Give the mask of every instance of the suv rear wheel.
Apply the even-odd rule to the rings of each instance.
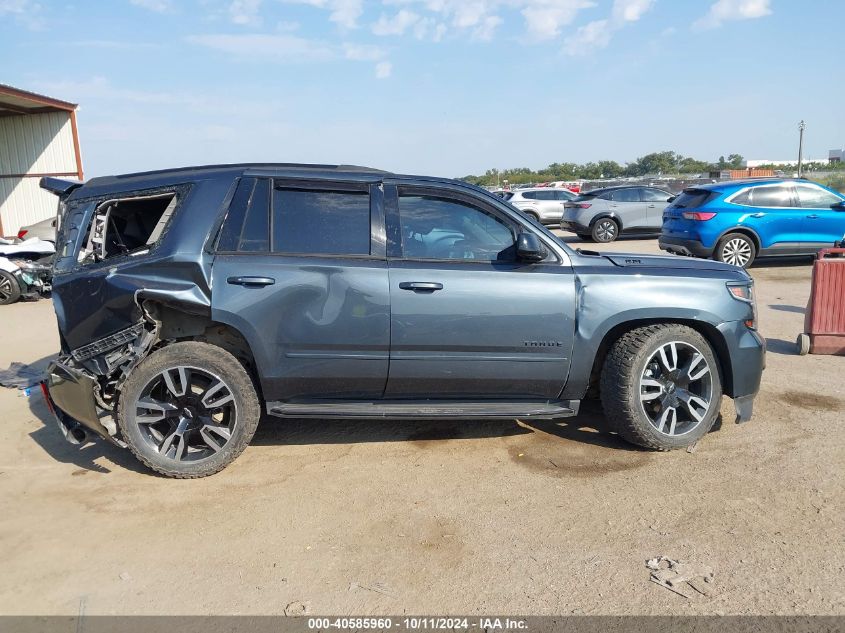
[[[152,353],[135,368],[122,386],[118,410],[118,422],[123,438],[138,459],[156,472],[174,478],[199,478],[216,473],[233,461],[248,445],[254,434],[260,417],[260,406],[252,381],[244,368],[231,354],[216,346],[194,342],[173,343]]]
[[[596,221],[592,228],[591,235],[592,239],[596,242],[603,243],[613,242],[618,236],[619,230],[619,226],[617,222],[610,218],[603,218]]]
[[[658,450],[670,450],[692,445],[712,428],[720,411],[722,389],[717,361],[711,346],[701,334],[686,326],[675,324],[662,324],[635,329],[627,333],[614,343],[605,361],[601,379],[601,400],[608,420],[621,437],[634,444]]]
[[[752,239],[746,235],[741,233],[729,233],[720,240],[717,246],[715,254],[717,260],[726,263],[745,268],[752,264],[756,256],[756,247]]]

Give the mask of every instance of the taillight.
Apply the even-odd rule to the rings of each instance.
[[[591,203],[581,203],[569,202],[564,204],[565,209],[566,208],[573,208],[586,209],[591,207]]]
[[[18,239],[19,239],[23,240],[25,235],[29,232],[25,229],[20,229],[17,235]]]
[[[682,216],[684,219],[696,221],[706,221],[711,219],[716,216],[716,212],[683,212]]]

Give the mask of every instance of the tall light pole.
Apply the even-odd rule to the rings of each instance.
[[[801,120],[798,127],[799,131],[799,141],[798,164],[798,178],[802,177],[803,173],[803,139],[804,131],[806,126],[804,121]]]

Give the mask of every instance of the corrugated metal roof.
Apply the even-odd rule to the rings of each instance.
[[[72,111],[78,108],[76,104],[13,87],[5,84],[0,84],[0,117],[35,114],[46,112],[67,111]]]

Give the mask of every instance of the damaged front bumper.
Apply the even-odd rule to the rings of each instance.
[[[54,416],[65,439],[74,444],[83,444],[92,432],[120,446],[125,445],[117,436],[115,423],[110,411],[100,409],[97,404],[96,391],[99,387],[97,381],[92,377],[59,359],[51,363],[47,370],[47,379],[42,384],[42,391],[49,407]]]

